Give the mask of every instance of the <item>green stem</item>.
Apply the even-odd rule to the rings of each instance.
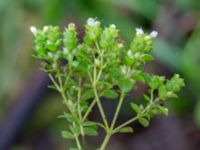
[[[59,92],[60,92],[60,88],[56,81],[54,79],[52,75],[51,74],[47,74],[49,75],[49,77],[53,83],[56,87]]]
[[[78,93],[77,100],[78,98],[78,110],[79,120],[82,120],[82,115],[80,105],[81,91],[81,84],[82,80],[80,78],[79,80]],[[80,123],[80,129],[82,137],[83,136],[85,135],[84,132],[82,125]]]
[[[105,150],[106,147],[110,139],[112,134],[111,133],[107,133],[107,134],[100,148],[98,149],[101,150]]]
[[[107,130],[109,128],[106,116],[101,103],[99,97],[97,93],[97,91],[95,87],[93,87],[93,92],[94,90],[95,97],[99,110],[104,123],[104,124]]]
[[[87,110],[82,119],[82,121],[84,121],[92,110],[92,109],[96,103],[97,102],[96,99],[94,99]]]
[[[61,95],[64,101],[64,102],[66,105],[69,111],[72,115],[75,119],[76,117],[76,120],[78,120],[77,116],[74,110],[73,110],[68,102],[66,97],[64,93],[62,92],[61,91]]]
[[[158,97],[157,99],[154,100],[156,101],[151,102],[150,100],[150,104],[141,112],[141,114],[136,116],[129,120],[117,127],[113,130],[113,134],[117,132],[122,128],[132,123],[138,119],[139,118],[145,115],[146,111],[147,113],[148,111],[155,103],[159,101]]]
[[[113,133],[113,129],[117,120],[121,107],[125,96],[125,93],[122,93],[120,97],[120,99],[116,109],[116,111],[113,118],[111,125],[109,129],[107,129],[107,133],[105,138],[100,148],[100,150],[105,150],[106,147]]]
[[[78,136],[75,136],[75,140],[78,148],[78,150],[82,150],[82,149]]]
[[[122,128],[137,120],[139,117],[140,116],[135,116],[137,117],[134,117],[131,119],[122,124],[113,130],[113,134],[117,132]]]
[[[122,93],[120,97],[120,99],[115,113],[112,121],[110,129],[113,130],[114,127],[119,114],[119,112],[121,108],[125,95],[125,93]]]

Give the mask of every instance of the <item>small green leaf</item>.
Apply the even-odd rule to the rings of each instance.
[[[140,113],[141,111],[140,107],[136,104],[132,102],[131,104],[131,108],[137,113]]]
[[[147,101],[150,101],[150,98],[146,95],[144,95],[144,99]]]
[[[164,100],[166,99],[167,95],[167,91],[165,86],[164,85],[160,87],[159,87],[158,91],[159,99]]]
[[[83,126],[96,126],[98,124],[95,122],[91,121],[87,121],[83,123]]]
[[[109,99],[116,99],[118,97],[118,93],[112,89],[108,89],[110,90],[106,90],[103,94],[102,96],[103,96]]]
[[[96,130],[97,129],[95,129],[91,127],[84,127],[84,131],[86,135],[93,136],[97,136],[98,134]]]
[[[130,91],[133,87],[133,83],[128,79],[126,78],[122,78],[124,79],[119,79],[118,81],[119,87],[122,91],[122,92],[126,93]]]
[[[69,114],[64,112],[63,115],[58,116],[58,118],[63,118],[67,119],[67,121],[72,123],[72,122],[76,121],[75,120],[72,115]]]
[[[70,124],[70,129],[73,134],[78,135],[80,134],[80,126],[78,125],[71,126]]]
[[[63,138],[67,139],[71,139],[71,140],[75,138],[73,134],[71,132],[67,131],[62,131],[61,133]]]
[[[94,97],[94,94],[92,89],[88,89],[90,90],[86,90],[83,94],[82,96],[82,100],[86,100],[90,99]]]
[[[149,121],[147,119],[143,118],[139,118],[138,121],[145,127],[147,127],[149,125]]]
[[[142,56],[141,54],[140,60],[144,62],[149,62],[153,60],[153,57],[151,55],[147,54],[143,54]]]
[[[141,81],[139,82],[145,83],[145,77],[144,79],[143,75],[139,74],[137,74],[133,77],[138,81]]]
[[[168,116],[168,109],[162,106],[158,106],[160,105],[157,106],[160,111],[166,116]]]
[[[133,128],[131,127],[123,127],[125,128],[121,128],[118,132],[123,133],[133,133]]]
[[[157,89],[161,86],[162,86],[165,80],[165,77],[161,76],[152,76],[151,80],[149,84],[149,86],[153,89]]]

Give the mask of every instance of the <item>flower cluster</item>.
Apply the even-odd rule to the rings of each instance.
[[[83,150],[80,140],[87,136],[94,136],[98,135],[98,127],[102,127],[105,131],[106,136],[99,149],[100,150],[105,150],[107,144],[113,134],[125,132],[132,132],[133,128],[128,126],[136,120],[146,127],[153,116],[159,114],[163,114],[167,115],[168,111],[166,107],[162,105],[167,99],[177,97],[177,94],[184,85],[183,79],[176,73],[171,79],[166,79],[165,77],[150,74],[144,71],[144,66],[149,62],[153,60],[153,56],[149,53],[153,50],[153,43],[158,34],[156,31],[152,31],[150,34],[146,34],[141,28],[136,28],[136,32],[129,46],[120,38],[119,31],[116,26],[112,24],[104,28],[101,26],[101,22],[96,19],[90,18],[86,21],[85,30],[85,34],[83,38],[83,42],[79,42],[77,30],[75,24],[71,23],[66,27],[62,33],[60,28],[56,26],[46,26],[42,29],[38,29],[34,27],[29,28],[35,37],[34,57],[46,63],[42,66],[42,70],[48,74],[53,84],[49,86],[58,91],[62,97],[63,101],[67,108],[67,110],[59,117],[67,120],[69,129],[62,131],[63,138],[74,140],[76,141],[76,148],[71,149]],[[121,107],[128,92],[137,88],[137,82],[141,82],[147,84],[149,87],[149,91],[147,95],[143,95],[146,102],[136,103],[132,101],[129,106],[134,110],[133,117],[116,127],[116,123]],[[102,103],[102,97],[115,100],[119,99],[112,121],[109,125]],[[88,116],[92,111],[95,105],[98,107],[103,122],[97,122],[90,120]]]

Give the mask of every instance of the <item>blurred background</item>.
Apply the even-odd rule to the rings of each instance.
[[[83,25],[88,17],[96,17],[106,25],[113,23],[119,28],[121,36],[128,41],[130,41],[135,31],[135,27],[142,27],[146,31],[157,30],[159,35],[155,42],[155,50],[152,52],[155,57],[155,61],[146,67],[147,71],[155,74],[164,75],[171,77],[175,72],[180,74],[185,79],[186,87],[182,90],[178,99],[173,99],[167,104],[170,110],[170,115],[166,118],[162,116],[155,117],[148,128],[143,128],[138,123],[133,124],[136,130],[134,134],[117,135],[112,138],[111,142],[108,146],[108,150],[200,150],[200,46],[200,0],[0,0],[0,150],[63,150],[67,149],[67,142],[61,138],[60,131],[65,128],[66,122],[56,117],[64,111],[61,99],[57,93],[47,88],[47,86],[50,82],[47,76],[38,70],[40,64],[31,57],[33,50],[33,37],[28,28],[32,25],[39,27],[50,24],[59,26],[64,28],[68,23],[73,22],[77,24],[80,35],[83,33]],[[145,89],[141,87],[135,92],[130,92],[136,99],[140,99]],[[102,133],[99,138],[89,139],[88,140],[92,146],[100,142]],[[119,121],[131,115],[123,108]],[[115,106],[112,103],[106,102],[106,107],[110,108]],[[95,109],[90,119],[98,117]],[[109,109],[108,114],[112,113],[113,109]]]

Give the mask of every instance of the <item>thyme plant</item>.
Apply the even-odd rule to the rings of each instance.
[[[98,127],[103,128],[105,132],[105,137],[98,149],[105,150],[108,143],[112,135],[119,133],[134,132],[130,124],[138,120],[143,126],[147,127],[152,117],[159,114],[168,114],[168,109],[163,105],[168,99],[177,97],[176,93],[184,86],[184,80],[176,73],[171,79],[167,79],[163,76],[152,75],[144,71],[144,65],[153,60],[153,56],[149,53],[152,51],[154,38],[157,36],[157,32],[153,31],[149,34],[143,32],[142,28],[136,28],[136,34],[134,35],[131,43],[127,45],[119,37],[119,31],[114,24],[104,28],[101,27],[101,22],[93,18],[89,18],[85,26],[85,34],[82,40],[77,39],[77,33],[75,24],[71,23],[63,31],[57,26],[44,26],[43,29],[30,28],[35,38],[34,57],[42,62],[42,70],[48,74],[53,84],[49,86],[59,92],[63,100],[63,103],[66,107],[66,111],[58,117],[66,119],[68,123],[67,130],[62,131],[62,137],[66,139],[75,141],[76,147],[72,146],[69,150],[79,150],[88,149],[83,146],[82,140],[86,136],[98,136]],[[139,104],[134,101],[129,102],[133,112],[133,117],[117,126],[116,123],[124,100],[128,92],[137,88],[137,82],[141,82],[149,86],[148,94],[144,96],[145,103]],[[118,99],[118,104],[115,111],[112,121],[108,122],[102,102],[102,97],[109,99]],[[88,119],[95,105],[98,107],[102,121],[98,122]]]

